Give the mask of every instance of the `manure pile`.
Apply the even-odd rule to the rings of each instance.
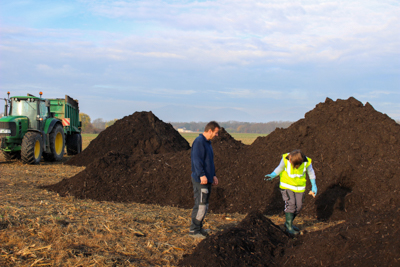
[[[400,246],[398,238],[398,226],[400,180],[398,176],[400,169],[397,160],[400,156],[400,126],[386,115],[376,111],[368,102],[365,106],[354,98],[334,101],[328,98],[318,105],[301,119],[286,129],[277,129],[267,137],[259,137],[252,145],[247,146],[235,140],[223,129],[213,143],[216,169],[220,184],[212,189],[210,208],[212,212],[235,212],[246,213],[256,209],[266,214],[278,214],[283,210],[278,177],[271,182],[263,182],[264,175],[273,171],[279,163],[282,154],[299,148],[312,159],[317,178],[318,196],[314,199],[307,195],[302,213],[324,220],[345,220],[345,223],[324,231],[314,232],[288,242],[281,238],[286,247],[284,253],[268,247],[271,238],[266,236],[265,244],[272,255],[260,260],[256,255],[265,254],[261,245],[252,246],[244,235],[241,240],[231,239],[229,231],[214,235],[201,242],[195,252],[183,260],[195,266],[199,258],[213,260],[210,251],[218,250],[217,255],[225,258],[242,259],[244,265],[255,266],[280,265],[291,266],[305,265],[312,266],[321,264],[335,266],[360,265],[373,266],[383,259],[394,266],[396,261],[400,262]],[[98,200],[147,203],[191,208],[193,204],[190,176],[190,150],[182,149],[172,151],[167,149],[160,153],[155,150],[144,153],[133,153],[122,148],[112,149],[93,160],[84,171],[69,179],[64,180],[47,188],[60,194]],[[246,224],[251,230],[260,223],[250,223],[261,219],[252,213],[240,226],[246,231]],[[247,247],[243,249],[221,250],[224,246],[235,246],[242,241]],[[108,141],[107,136],[101,141],[92,146],[92,150],[100,149]],[[125,147],[130,147],[130,142],[139,143],[133,138],[124,141]],[[214,244],[214,249],[201,246],[202,242]],[[311,189],[308,181],[306,193]],[[155,134],[152,140],[161,138]],[[142,138],[149,141],[145,133]],[[265,230],[255,229],[261,233]],[[167,136],[173,136],[168,131]]]
[[[135,112],[134,114],[125,117],[115,122],[115,124],[107,128],[103,131],[90,143],[88,147],[79,154],[70,159],[66,164],[78,166],[85,166],[102,157],[108,152],[113,151],[122,152],[131,155],[154,154],[170,152],[174,152],[191,149],[188,142],[175,130],[171,124],[167,124],[158,119],[152,112]]]
[[[315,215],[320,219],[345,219],[351,216],[358,216],[366,212],[379,211],[392,205],[399,200],[398,194],[393,194],[395,190],[400,191],[400,182],[396,175],[400,171],[395,159],[400,158],[400,125],[382,113],[375,111],[370,104],[364,105],[352,97],[347,100],[326,101],[317,105],[313,110],[305,114],[305,118],[296,122],[286,129],[277,129],[268,136],[258,138],[249,146],[233,139],[223,128],[218,136],[212,141],[215,157],[216,170],[220,185],[213,188],[210,210],[214,212],[236,212],[245,213],[253,209],[264,210],[268,214],[276,214],[282,211],[284,205],[278,188],[279,178],[267,183],[263,179],[266,174],[272,172],[279,163],[283,153],[299,148],[312,159],[317,178],[318,196],[314,199],[307,195],[302,214]],[[61,194],[104,201],[139,202],[149,204],[171,205],[187,208],[193,207],[192,194],[190,156],[190,149],[185,149],[183,139],[169,124],[165,124],[151,113],[142,112],[126,117],[100,134],[83,152],[70,160],[84,162],[85,154],[97,155],[96,149],[103,152],[102,156],[90,156],[92,162],[82,172],[48,188]],[[150,127],[149,121],[156,121],[161,129],[165,129],[163,137]],[[140,129],[140,135],[135,135],[135,131],[124,125],[130,125],[132,120],[136,122],[131,128]],[[114,136],[122,146],[110,145]],[[137,117],[145,119],[141,126]],[[173,140],[179,140],[176,149]],[[144,151],[145,144],[152,149]],[[308,181],[307,192],[311,188]],[[123,133],[124,128],[130,133]],[[141,137],[136,141],[135,136]],[[164,140],[156,142],[150,140]]]
[[[179,265],[186,266],[224,266],[228,267],[235,266],[267,266],[276,264],[275,257],[284,252],[284,248],[289,239],[287,235],[260,212],[256,211],[251,211],[248,216],[235,227],[227,229],[208,238],[198,244],[194,253],[189,256],[185,256]]]

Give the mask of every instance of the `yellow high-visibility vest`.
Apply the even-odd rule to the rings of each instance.
[[[304,161],[297,169],[292,166],[289,161],[287,157],[288,157],[289,153],[287,153],[282,156],[284,161],[285,167],[285,169],[281,172],[280,177],[280,188],[283,189],[288,189],[298,193],[304,192],[306,187],[306,171],[308,166],[310,166],[312,161],[311,158],[306,157],[307,161]]]

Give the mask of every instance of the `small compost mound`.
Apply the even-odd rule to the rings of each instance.
[[[277,266],[350,266],[399,266],[400,248],[399,230],[397,226],[400,218],[400,207],[391,206],[393,212],[375,213],[371,213],[357,220],[349,221],[327,229],[304,234],[298,238],[288,242],[282,257],[276,258]]]
[[[66,162],[66,164],[80,166],[87,166],[96,159],[103,157],[108,151],[113,151],[130,155],[157,154],[171,152],[176,152],[190,149],[189,143],[175,130],[171,124],[164,123],[151,112],[135,112],[134,114],[125,117],[117,121],[111,126],[102,131],[89,145],[86,149]]]
[[[211,266],[266,266],[275,265],[275,258],[281,254],[289,238],[281,229],[274,224],[260,212],[255,211],[248,214],[244,220],[240,222],[237,226],[223,231],[211,236],[200,242],[192,254],[185,256],[179,265],[184,266],[202,267]]]

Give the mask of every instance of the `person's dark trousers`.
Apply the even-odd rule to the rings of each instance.
[[[190,234],[195,234],[199,233],[202,228],[204,219],[207,213],[209,204],[209,199],[211,191],[211,184],[209,183],[204,185],[197,182],[192,178],[193,189],[194,195],[194,202],[195,202],[192,213],[192,220],[190,228]]]

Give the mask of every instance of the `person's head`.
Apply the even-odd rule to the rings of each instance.
[[[210,121],[205,127],[203,135],[205,136],[207,140],[211,140],[212,139],[216,136],[218,136],[218,133],[220,128],[219,124],[215,121]]]
[[[293,167],[297,169],[298,168],[299,168],[301,164],[302,164],[304,160],[303,157],[303,152],[302,154],[301,150],[297,149],[289,153],[289,160]]]

